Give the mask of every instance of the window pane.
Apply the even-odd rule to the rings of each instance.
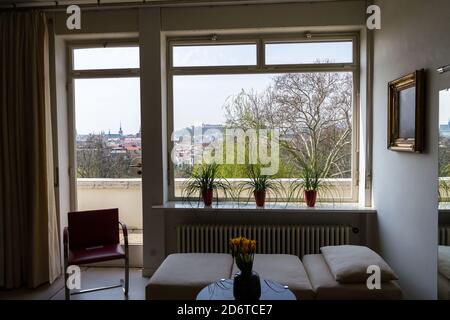
[[[139,78],[97,78],[95,79],[74,79],[74,85],[77,175],[77,207],[79,211],[109,208],[119,208],[120,219],[128,226],[130,243],[137,244],[142,244],[142,203],[141,180],[140,176],[131,164],[141,163],[140,102],[140,83]]]
[[[74,70],[87,70],[112,69],[139,68],[139,47],[112,47],[108,48],[96,48],[74,49],[73,53],[74,63]]]
[[[133,159],[141,156],[140,117],[140,83],[139,78],[107,78],[103,79],[75,79],[75,100],[77,159],[77,178],[133,178],[137,176],[130,171],[130,164]]]
[[[438,152],[439,160],[439,199],[441,206],[445,204],[446,209],[450,204],[450,89],[445,89],[440,91],[439,98],[440,102],[439,111],[439,154]]]
[[[265,45],[265,63],[269,65],[282,64],[303,64],[326,63],[351,63],[353,60],[352,41],[347,42],[320,42],[298,43],[270,43]]]
[[[330,202],[345,200],[350,200],[352,195],[352,98],[353,94],[352,73],[344,72],[318,72],[312,73],[260,74],[173,76],[173,101],[174,132],[172,138],[174,145],[172,156],[174,163],[175,197],[183,197],[185,183],[202,159],[202,154],[215,143],[222,147],[226,155],[226,140],[230,135],[230,129],[244,129],[271,128],[278,129],[283,143],[280,147],[278,167],[274,177],[279,179],[284,188],[283,198],[286,198],[293,180],[300,177],[303,169],[298,159],[308,159],[311,149],[318,156],[317,161],[320,165],[326,166],[325,183],[327,187],[318,192],[320,198]],[[246,170],[247,158],[244,164],[230,162],[224,155],[221,167],[222,177],[226,178],[235,189],[249,175]],[[240,195],[247,200],[249,195]],[[268,198],[276,199],[272,193]],[[304,201],[300,198],[289,200]],[[326,164],[323,159],[330,159]]]
[[[227,66],[250,65],[256,65],[257,61],[256,46],[255,44],[248,44],[244,45],[214,45],[192,46],[173,46],[173,67],[189,67],[212,66]]]

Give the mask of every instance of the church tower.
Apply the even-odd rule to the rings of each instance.
[[[119,132],[118,133],[120,137],[123,137],[123,131],[121,126],[121,122],[120,121],[120,125]]]

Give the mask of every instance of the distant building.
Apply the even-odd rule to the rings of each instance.
[[[220,124],[202,124],[202,134],[204,135],[209,130],[214,131],[216,130],[222,133],[223,133],[225,129],[224,125]]]
[[[121,121],[120,124],[119,132],[118,132],[120,137],[123,137],[123,131],[121,125]]]
[[[121,126],[121,122],[120,125],[118,133],[114,134],[115,133],[111,133],[110,129],[107,135],[105,135],[108,140],[111,139],[122,139],[123,137],[123,131]]]
[[[141,132],[142,134],[141,125],[139,131],[136,135],[136,138],[141,138]]]
[[[440,135],[442,135],[442,136],[450,138],[450,120],[449,120],[448,124],[446,124],[440,125],[439,129],[440,131]]]
[[[76,137],[77,147],[79,150],[87,148],[90,148],[88,144],[88,140],[91,135],[101,137],[105,144],[105,148],[109,148],[107,149],[110,150],[110,154],[128,154],[133,157],[141,155],[141,141],[140,132],[136,134],[124,134],[122,127],[120,122],[118,133],[111,133],[110,129],[107,134],[103,131],[98,134],[94,133],[90,134],[83,134],[85,135],[77,134]]]

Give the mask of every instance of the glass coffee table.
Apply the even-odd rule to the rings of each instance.
[[[235,300],[233,293],[233,279],[222,279],[218,281],[213,283],[212,283],[201,290],[197,295],[196,300]],[[274,281],[260,278],[261,288],[261,296],[259,300],[296,300],[296,297],[292,291],[286,286],[280,284]]]

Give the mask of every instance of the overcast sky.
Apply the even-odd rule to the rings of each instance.
[[[136,134],[140,127],[140,78],[118,78],[116,79],[76,79],[75,84],[75,97],[76,129],[78,134],[106,132],[117,133],[121,123],[124,134]],[[224,122],[223,106],[227,98],[238,93],[243,89],[248,90],[262,91],[270,85],[273,74],[246,74],[240,75],[175,76],[173,81],[174,99],[174,129],[178,130],[190,126],[204,123],[217,124]],[[330,44],[323,43],[307,44],[286,44],[268,45],[266,51],[267,64],[280,63],[311,63],[318,60],[332,59],[337,62],[350,62],[353,56],[350,43],[343,42]],[[238,46],[212,46],[199,48],[191,47],[177,47],[174,51],[174,65],[234,65],[239,64],[252,65],[256,64],[256,45],[240,45]],[[139,68],[139,48],[135,48],[115,48],[79,49],[74,52],[74,69]]]

